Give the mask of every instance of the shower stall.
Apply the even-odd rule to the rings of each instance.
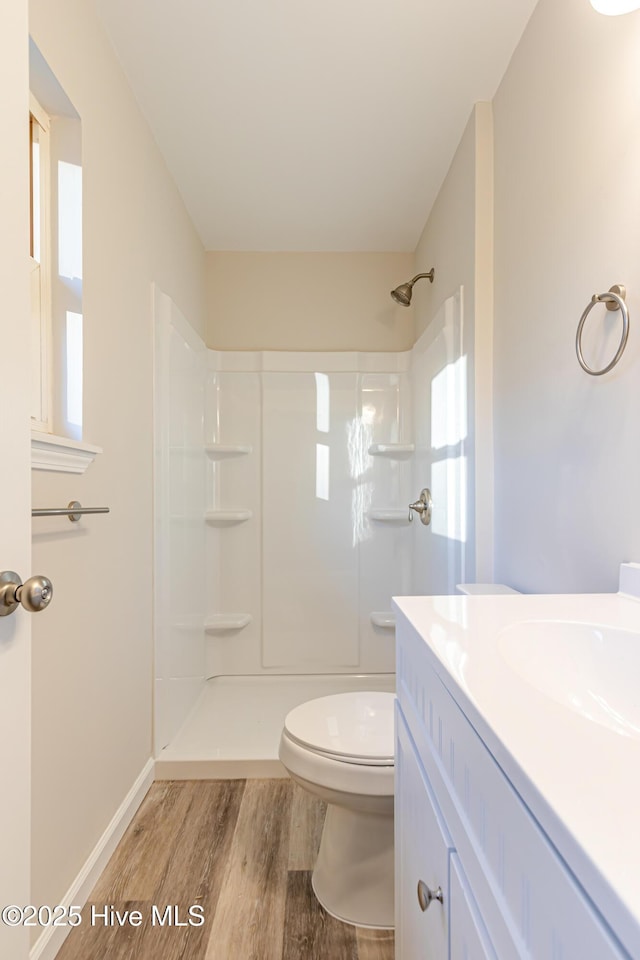
[[[159,775],[167,777],[272,776],[283,772],[276,755],[284,714],[302,701],[327,694],[358,689],[393,690],[395,651],[391,596],[420,593],[445,594],[473,576],[472,505],[472,442],[468,398],[469,362],[463,350],[462,289],[447,301],[412,351],[398,353],[220,352],[207,349],[167,296],[155,289],[155,748]],[[430,527],[410,518],[408,504],[429,486],[435,506]]]

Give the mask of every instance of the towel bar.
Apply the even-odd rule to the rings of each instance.
[[[83,514],[93,514],[110,513],[110,507],[83,507],[79,501],[71,501],[66,508],[40,508],[32,510],[32,517],[57,516],[67,516],[71,522],[78,522]]]

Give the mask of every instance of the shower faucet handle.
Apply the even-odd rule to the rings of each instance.
[[[418,500],[413,503],[409,504],[409,513],[408,518],[410,522],[413,519],[412,510],[419,514],[421,521],[424,525],[430,525],[433,505],[430,489],[424,488],[421,492]]]

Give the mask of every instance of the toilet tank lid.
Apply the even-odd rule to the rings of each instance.
[[[394,755],[394,693],[374,691],[360,691],[332,695],[305,702],[291,710],[285,719],[285,729],[291,738],[310,749],[338,757],[392,763]]]

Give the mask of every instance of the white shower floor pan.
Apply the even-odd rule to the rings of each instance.
[[[311,699],[337,693],[364,690],[395,692],[395,674],[370,674],[366,675],[323,675],[216,677],[207,681],[196,704],[172,743],[163,750],[156,761],[155,775],[157,779],[208,779],[287,776],[286,772],[278,759],[278,746],[285,715],[297,705]]]

